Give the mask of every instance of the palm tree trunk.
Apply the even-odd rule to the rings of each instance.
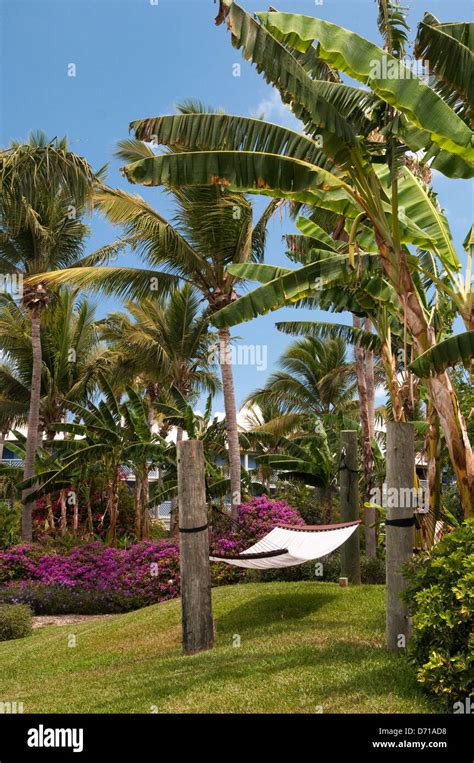
[[[178,496],[173,496],[171,500],[170,519],[170,537],[178,537],[179,533],[179,523],[178,500]],[[176,443],[181,442],[183,438],[183,430],[181,427],[177,427]]]
[[[363,347],[357,344],[354,350],[361,422],[363,441],[364,498],[365,502],[371,502],[371,492],[373,484],[374,460],[372,450],[372,437],[373,425],[370,421],[369,400],[367,381],[367,354]],[[365,548],[367,556],[376,557],[375,527],[371,526],[375,521],[375,510],[365,507]],[[355,328],[362,328],[362,320],[353,314],[353,324]],[[373,372],[373,356],[372,358],[372,374]]]
[[[238,513],[238,507],[241,502],[241,471],[240,452],[234,384],[231,360],[230,333],[228,328],[219,329],[220,351],[219,355],[222,379],[228,447],[231,499],[231,516],[236,520]]]
[[[42,353],[40,331],[40,323],[41,309],[39,304],[34,304],[30,309],[31,334],[32,346],[32,371],[27,440],[24,463],[23,480],[33,478],[35,467],[35,458],[37,447],[40,409],[41,387]],[[22,512],[22,540],[28,542],[32,541],[32,512],[35,505],[35,501],[29,501],[28,497],[34,489],[33,485],[22,492],[23,507]]]
[[[374,354],[372,350],[365,350],[365,370],[367,393],[369,435],[371,444],[375,436],[375,383],[374,360]],[[377,546],[377,528],[374,526],[369,529],[369,541],[366,540],[366,551],[367,555],[375,558]],[[369,508],[366,512],[366,525],[375,525],[376,519],[376,508]],[[374,476],[375,464],[371,447],[372,467],[370,490],[366,490],[368,497],[372,496],[370,492],[374,485]],[[370,320],[366,318],[364,323],[365,331],[372,331],[372,324]]]

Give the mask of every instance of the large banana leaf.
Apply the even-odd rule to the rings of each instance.
[[[321,227],[311,220],[303,217],[299,217],[296,222],[296,227],[306,236],[310,237],[322,245],[322,248],[330,250],[337,254],[336,242]]]
[[[413,224],[426,233],[433,246],[428,243],[424,246],[430,251],[436,251],[445,267],[453,272],[459,270],[461,266],[452,242],[451,233],[447,219],[438,204],[435,195],[424,187],[420,180],[413,175],[407,167],[402,167],[398,185],[398,200],[399,206],[404,212],[404,216]],[[385,165],[379,165],[376,169],[377,174],[385,189],[387,195],[391,195],[390,187],[389,168]]]
[[[228,266],[227,271],[232,275],[246,280],[255,281],[262,283],[267,283],[287,274],[294,272],[290,269],[259,263],[239,263]]]
[[[218,327],[231,326],[249,320],[285,305],[293,303],[318,292],[322,286],[340,277],[349,269],[349,255],[338,255],[334,257],[329,257],[292,271],[261,286],[214,314],[211,319],[212,323]],[[379,255],[366,253],[359,256],[359,264],[365,273],[372,268],[376,269],[379,262]],[[241,271],[232,266],[232,274],[240,277]],[[327,251],[322,250],[323,256],[327,255]]]
[[[362,165],[368,160],[357,139],[358,128],[367,122],[367,116],[377,101],[371,92],[337,82],[314,80],[310,77],[301,62],[274,36],[235,3],[226,3],[228,16],[227,25],[231,32],[233,47],[241,48],[244,58],[253,62],[259,73],[263,73],[267,81],[278,89],[283,101],[289,104],[294,114],[304,122],[312,132],[319,134],[323,140],[322,150],[341,167],[356,162]],[[309,44],[303,52],[308,52]]]
[[[321,167],[329,171],[334,170],[334,163],[322,152],[318,142],[307,136],[285,127],[258,119],[224,114],[196,114],[170,115],[133,121],[130,125],[137,139],[171,147],[177,151],[190,150],[251,151],[289,156]]]
[[[441,79],[446,86],[443,90],[443,95],[449,96],[450,93],[458,96],[467,106],[467,114],[472,111],[474,100],[473,56],[474,40],[474,23],[440,23],[436,17],[429,13],[425,13],[424,19],[420,22],[414,51],[416,57],[429,62],[430,69]]]
[[[468,331],[458,335],[450,337],[430,349],[418,357],[410,366],[411,371],[421,378],[424,378],[442,373],[447,368],[462,363],[466,368],[470,368],[474,354],[474,331]]]
[[[403,64],[378,46],[361,36],[335,24],[308,16],[273,12],[257,14],[260,20],[272,35],[302,52],[306,52],[316,39],[319,43],[319,56],[332,66],[368,86],[382,99],[406,115],[415,126],[428,132],[432,140],[441,147],[469,161],[474,161],[471,130],[447,103],[430,87]],[[390,79],[387,74],[391,71],[398,72],[396,78]],[[373,76],[378,73],[387,76]]]
[[[314,189],[328,190],[338,188],[342,188],[351,195],[353,191],[344,181],[327,171],[309,163],[289,157],[240,151],[203,151],[177,154],[167,154],[141,160],[128,165],[123,170],[129,181],[146,185],[189,186],[221,185],[232,190],[264,193],[271,196],[297,198],[298,192],[310,192]]]

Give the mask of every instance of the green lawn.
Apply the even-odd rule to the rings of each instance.
[[[36,630],[32,637],[0,644],[0,698],[4,701],[23,701],[25,712],[117,712],[121,713],[176,712],[314,712],[365,713],[436,712],[436,708],[419,690],[404,658],[384,652],[384,590],[382,586],[365,586],[343,589],[331,583],[301,582],[236,585],[213,590],[214,612],[217,623],[217,643],[213,651],[184,658],[180,651],[180,600],[175,600],[102,621]],[[69,648],[67,636],[74,632],[78,645]],[[232,645],[240,635],[240,648]]]

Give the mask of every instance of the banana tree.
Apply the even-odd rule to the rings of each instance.
[[[431,85],[416,76],[398,59],[395,46],[392,53],[347,30],[317,18],[273,12],[258,14],[258,22],[231,0],[221,0],[218,22],[226,21],[235,47],[242,49],[244,57],[252,61],[305,125],[305,135],[257,120],[221,115],[183,115],[140,120],[131,124],[137,138],[180,148],[178,154],[165,154],[131,163],[123,170],[130,181],[147,185],[219,185],[231,189],[287,198],[338,212],[347,218],[352,246],[360,228],[374,242],[387,279],[397,293],[416,354],[422,354],[437,342],[430,318],[416,285],[417,258],[406,247],[411,244],[433,252],[448,272],[458,279],[459,261],[445,237],[450,235],[433,199],[425,199],[421,182],[401,162],[406,150],[425,150],[430,165],[450,177],[472,177],[474,156],[469,125]],[[449,376],[444,372],[427,380],[429,396],[440,417],[465,511],[470,516],[474,511],[474,456]],[[227,307],[212,319],[218,327],[237,324],[245,309],[238,302]],[[349,76],[367,86],[367,90],[320,78],[323,67]],[[253,313],[258,314],[275,306],[270,297],[260,306],[256,294],[250,298]],[[410,216],[400,198],[403,193],[409,202],[416,197]],[[382,124],[382,141],[371,139],[374,128]],[[347,266],[353,265],[353,249],[348,250]],[[377,165],[384,165],[385,178],[376,172]],[[281,296],[284,291],[279,285],[275,291]],[[387,76],[387,68],[399,74]]]
[[[69,438],[58,442],[55,446],[62,456],[62,468],[41,481],[41,488],[43,492],[48,488],[50,479],[53,484],[61,477],[63,469],[70,469],[73,464],[80,468],[83,464],[100,461],[106,477],[106,489],[107,511],[109,518],[108,540],[112,546],[116,541],[119,500],[118,486],[121,466],[128,466],[143,488],[135,504],[137,537],[146,537],[148,533],[148,474],[151,467],[160,462],[165,446],[161,437],[151,432],[148,423],[148,408],[144,400],[131,388],[127,389],[127,399],[122,404],[118,403],[106,378],[101,375],[100,382],[104,397],[97,405],[89,403],[87,407],[71,403],[71,409],[79,421],[68,422],[55,425],[55,430],[64,433]]]

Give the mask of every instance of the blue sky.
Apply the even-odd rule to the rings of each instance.
[[[24,139],[31,129],[42,129],[51,137],[67,134],[73,151],[85,156],[96,169],[109,162],[108,184],[141,193],[165,215],[171,210],[161,190],[130,187],[120,173],[120,162],[112,157],[116,141],[127,136],[130,120],[173,112],[176,100],[193,97],[234,114],[259,115],[263,112],[268,120],[294,127],[295,120],[263,78],[232,48],[227,30],[213,24],[217,6],[208,0],[43,0],[0,0],[1,51],[0,56],[0,142],[4,147],[13,139]],[[289,339],[275,331],[274,321],[295,318],[322,318],[322,314],[286,309],[240,326],[233,332],[244,343],[268,345],[268,369],[262,372],[253,367],[235,366],[236,395],[239,402],[254,388],[261,386]],[[324,0],[322,6],[310,0],[274,0],[279,10],[315,15],[351,29],[378,42],[375,0]],[[472,221],[472,183],[445,179],[436,172],[434,186],[451,223],[455,243],[461,256],[463,239]],[[429,0],[425,3],[411,2],[410,20],[413,39],[417,23],[427,9],[443,21],[466,20],[469,12],[468,2]],[[281,235],[292,231],[292,222],[276,218],[271,226],[266,259],[273,264],[287,264]],[[94,215],[88,251],[114,239],[119,231]],[[248,11],[267,10],[269,0],[239,0]],[[120,302],[98,297],[99,315],[120,307]],[[76,64],[76,77],[68,77],[68,64]],[[233,77],[234,63],[241,64],[241,77]],[[129,264],[136,263],[131,254],[119,260]],[[223,410],[222,401],[217,396],[214,410]]]

